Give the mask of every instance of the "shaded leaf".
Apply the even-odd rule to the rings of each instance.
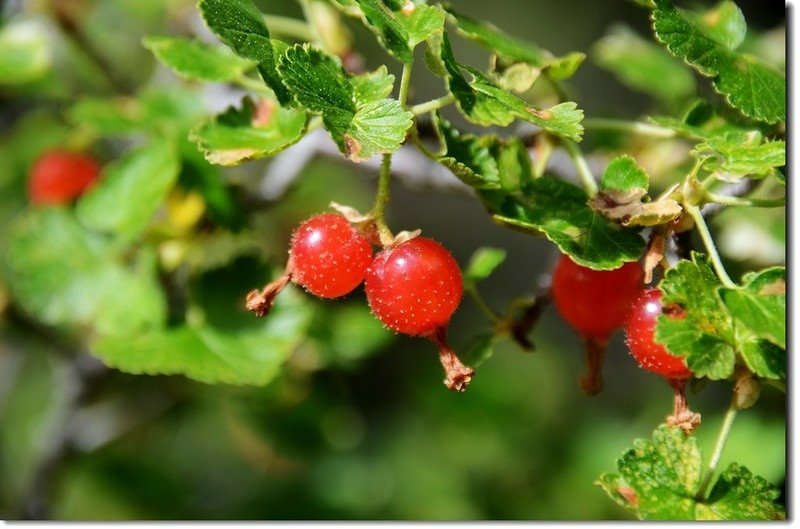
[[[153,142],[129,153],[105,167],[99,183],[78,200],[76,214],[80,222],[91,229],[102,232],[112,232],[128,240],[133,240],[145,229],[153,215],[161,205],[167,193],[176,181],[180,165],[175,150],[169,143],[162,140]]]
[[[728,37],[722,38],[719,32],[695,21],[696,17],[676,8],[670,0],[655,0],[656,8],[653,12],[653,26],[656,38],[666,46],[668,50],[694,67],[699,73],[712,78],[715,89],[725,96],[730,104],[744,114],[757,120],[772,123],[785,120],[786,106],[786,77],[751,55],[737,53],[717,40],[729,40],[731,32],[722,30]]]
[[[578,264],[597,270],[609,270],[617,268],[626,262],[635,261],[639,258],[645,246],[645,241],[636,230],[623,228],[593,211],[587,204],[588,196],[581,188],[557,178],[545,176],[531,181],[523,198],[506,200],[493,217],[496,221],[521,230],[538,234],[543,233]]]
[[[786,348],[786,280],[784,267],[776,267],[756,272],[747,273],[743,278],[743,287],[734,289],[724,288],[720,290],[720,296],[730,312],[740,323],[745,325],[755,336],[768,340],[781,347]]]
[[[243,58],[256,61],[258,70],[265,82],[273,90],[280,104],[289,104],[292,100],[291,95],[282,82],[276,68],[276,54],[267,28],[263,21],[262,15],[251,0],[201,0],[198,5],[207,26],[226,44],[231,47],[236,54]]]
[[[487,278],[505,261],[506,255],[506,251],[500,248],[482,247],[473,253],[463,273],[465,282],[477,282]]]
[[[490,152],[486,139],[469,134],[463,134],[458,131],[437,112],[434,116],[434,124],[445,148],[445,154],[438,158],[439,163],[447,167],[461,180],[472,187],[483,189],[494,189],[499,188],[499,174],[497,162]]]
[[[733,320],[719,297],[718,290],[721,285],[706,257],[694,252],[691,260],[682,260],[673,268],[667,271],[659,286],[663,294],[662,302],[664,306],[676,303],[680,308],[677,314],[663,314],[659,316],[655,336],[656,342],[664,344],[672,355],[684,357],[689,368],[699,377],[714,379],[726,378],[733,373],[735,360]]]
[[[157,59],[183,77],[195,80],[214,82],[221,82],[235,80],[254,64],[250,61],[241,58],[230,52],[228,48],[214,46],[201,42],[175,37],[153,36],[143,38],[143,45],[154,53]]]
[[[230,107],[224,112],[195,127],[190,134],[190,139],[195,141],[209,163],[221,165],[234,165],[251,160],[273,155],[294,144],[302,138],[307,124],[307,116],[304,112],[279,106],[276,101],[261,98],[256,104],[251,98],[244,98],[241,108]]]

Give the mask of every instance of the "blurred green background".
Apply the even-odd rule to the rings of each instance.
[[[212,386],[177,376],[135,376],[104,368],[82,350],[75,336],[22,318],[0,277],[0,518],[48,517],[60,520],[174,519],[364,519],[443,520],[526,519],[566,520],[630,518],[593,483],[637,437],[647,437],[671,410],[671,390],[661,379],[636,368],[616,334],[605,366],[605,389],[598,397],[583,397],[576,382],[584,368],[580,340],[550,306],[532,335],[538,349],[530,354],[502,339],[465,394],[447,392],[433,346],[427,341],[389,334],[369,314],[361,288],[342,301],[303,300],[314,310],[310,331],[276,379],[265,387]],[[41,150],[67,140],[74,132],[63,114],[78,96],[113,94],[97,67],[52,23],[45,0],[9,1],[0,8],[5,21],[25,19],[42,26],[47,48],[43,75],[30,82],[0,86],[0,225],[5,225],[26,208],[24,191],[27,169]],[[263,202],[249,218],[259,249],[207,267],[181,283],[221,326],[236,326],[243,294],[258,285],[270,268],[282,267],[291,230],[300,220],[325,209],[331,200],[367,211],[374,197],[375,172],[323,155],[308,165],[281,199]],[[516,233],[493,224],[479,203],[468,194],[451,188],[408,184],[399,178],[393,186],[387,221],[396,230],[419,228],[448,247],[462,266],[479,246],[506,248],[508,259],[480,288],[489,302],[500,310],[514,298],[531,294],[559,254],[549,241]],[[203,26],[191,0],[71,0],[81,5],[81,26],[123,87],[151,86],[156,93],[181,82],[157,64],[139,40],[147,34],[194,34]],[[457,0],[457,9],[559,53],[589,50],[613,23],[622,22],[648,36],[646,12],[629,1]],[[766,386],[758,404],[738,417],[721,465],[735,460],[779,486],[785,481],[786,395]],[[589,116],[635,117],[652,107],[652,101],[623,87],[611,74],[592,64],[591,55],[571,84],[572,94]],[[719,381],[688,397],[705,419],[696,434],[706,455],[711,451],[731,385]],[[489,331],[489,322],[466,297],[451,324],[450,334],[455,350],[467,351],[478,331]],[[752,1],[739,2],[754,35],[785,24],[784,3]],[[243,193],[256,188],[270,160],[212,172]],[[366,31],[349,22],[369,68],[385,63],[397,74],[397,64],[378,47]],[[413,83],[413,103],[441,95],[440,81],[419,67]],[[208,90],[193,100],[180,95],[181,112],[196,116],[221,107]],[[473,44],[458,39],[454,50],[466,63],[484,66],[488,56]],[[264,12],[302,16],[294,1],[257,1]],[[121,150],[120,140],[110,139],[98,149],[106,161]],[[732,269],[747,269],[748,261],[730,261]],[[0,252],[6,247],[0,230]]]

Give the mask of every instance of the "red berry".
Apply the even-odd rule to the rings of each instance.
[[[343,216],[333,213],[325,213],[311,218],[302,223],[293,234],[289,252],[292,271],[292,281],[302,286],[311,293],[323,298],[335,298],[347,294],[356,288],[364,279],[368,268],[372,260],[372,247],[365,236],[354,228]]]
[[[56,204],[66,203],[79,196],[84,192],[98,179],[101,169],[96,159],[84,154],[60,150],[52,150],[44,153],[36,160],[30,171],[28,186],[28,193],[30,201],[35,205]]]
[[[368,302],[375,316],[394,331],[411,335],[427,335],[446,325],[461,301],[463,289],[463,282],[460,270],[452,255],[442,245],[426,237],[416,237],[394,247],[382,251],[375,258],[367,273],[365,286]]]
[[[692,376],[692,372],[688,368],[684,359],[670,354],[663,345],[654,342],[654,334],[658,316],[662,314],[661,291],[655,288],[643,290],[640,296],[635,299],[625,325],[626,340],[631,354],[640,366],[644,369],[671,379],[684,379]]]
[[[553,273],[552,292],[555,304],[561,316],[585,338],[604,341],[619,327],[624,323],[632,302],[641,291],[643,274],[641,266],[636,262],[627,263],[615,270],[601,271],[593,270],[576,264],[568,256],[562,255]]]

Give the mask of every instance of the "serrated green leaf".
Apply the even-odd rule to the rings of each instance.
[[[292,91],[298,103],[310,111],[322,114],[324,124],[345,155],[355,161],[361,161],[379,153],[393,152],[399,148],[412,124],[412,114],[404,110],[398,100],[374,97],[385,93],[387,77],[379,71],[376,77],[369,81],[361,78],[358,93],[346,73],[336,59],[313,47],[306,45],[295,45],[281,56],[278,66],[286,84]]]
[[[211,45],[201,42],[176,37],[154,36],[148,36],[143,39],[144,47],[152,51],[158,60],[175,71],[179,75],[188,79],[213,82],[224,82],[233,80],[239,77],[254,64],[252,61],[238,57],[227,48]]]
[[[728,132],[720,136],[716,135],[709,138],[703,143],[697,145],[696,149],[702,155],[716,156],[703,167],[715,171],[723,180],[737,180],[745,176],[754,177],[764,177],[773,173],[775,169],[786,165],[785,144],[782,140],[764,141],[762,135],[756,131],[749,132]]]
[[[656,0],[656,8],[653,12],[653,27],[656,38],[666,46],[669,51],[695,68],[699,73],[712,78],[715,89],[725,96],[730,104],[749,117],[769,123],[774,123],[785,120],[786,106],[786,77],[752,56],[738,53],[717,41],[719,34],[697,23],[683,11],[676,8],[670,0]]]
[[[479,189],[495,189],[500,187],[497,162],[490,152],[486,140],[470,134],[462,134],[457,130],[437,112],[434,116],[434,125],[445,148],[445,154],[437,160],[451,171],[466,184]]]
[[[617,462],[617,474],[603,474],[597,483],[615,501],[624,507],[633,510],[641,520],[695,520],[695,494],[700,485],[703,462],[695,437],[686,436],[680,428],[662,425],[653,434],[652,439],[636,439],[633,448],[625,452]]]
[[[528,186],[524,198],[506,200],[499,210],[494,211],[493,219],[501,223],[528,232],[545,235],[578,264],[597,270],[610,270],[620,267],[623,263],[638,260],[646,243],[636,230],[623,228],[593,211],[587,204],[588,197],[582,189],[561,179],[545,176],[534,180]]]
[[[575,52],[559,57],[533,43],[521,40],[506,33],[488,22],[477,21],[457,12],[450,6],[444,7],[456,22],[458,32],[465,37],[478,43],[495,53],[498,57],[507,67],[513,64],[524,63],[540,71],[547,71],[550,77],[557,80],[569,78],[573,75],[585,58],[585,53]]]
[[[762,378],[782,381],[786,379],[787,368],[786,349],[768,341],[754,338],[750,332],[743,333],[747,336],[745,339],[740,338],[741,334],[737,332],[737,349],[742,359],[749,370],[754,374]]]
[[[409,63],[413,60],[413,51],[414,47],[444,26],[445,12],[437,5],[427,5],[424,1],[405,2],[374,0],[336,0],[334,4],[340,6],[345,14],[359,18],[366,27],[375,34],[382,46],[392,55],[402,62]]]
[[[310,318],[310,311],[301,301],[297,293],[290,287],[277,298],[274,308],[266,318],[256,319],[251,327],[233,332],[221,330],[208,325],[182,326],[177,328],[145,333],[124,340],[111,336],[100,337],[91,344],[92,352],[111,367],[134,374],[181,374],[204,383],[222,383],[238,385],[265,385],[276,376],[280,368],[303,337]]]
[[[144,329],[163,325],[166,317],[166,303],[158,284],[154,259],[141,253],[136,268],[125,267],[104,238],[89,232],[79,225],[73,216],[64,209],[48,208],[22,217],[8,230],[8,251],[7,260],[10,272],[8,285],[22,308],[46,324],[70,327],[89,326],[97,332],[113,332],[119,335],[127,335]]]
[[[99,182],[77,202],[76,214],[81,223],[92,230],[114,233],[127,240],[133,240],[144,230],[152,217],[177,179],[180,164],[173,146],[164,141],[156,141],[128,153],[122,158],[107,165],[104,169]]]
[[[717,43],[733,50],[737,49],[743,42],[747,31],[746,21],[741,10],[732,0],[722,0],[716,6],[702,12],[696,12],[681,10],[682,14],[688,18],[693,24],[703,29],[704,33]]]
[[[465,282],[476,282],[481,281],[487,278],[505,261],[506,255],[506,251],[500,248],[482,247],[473,253],[464,272],[464,278]]]
[[[620,191],[629,191],[636,188],[641,188],[647,190],[649,187],[649,177],[643,168],[639,166],[635,159],[628,155],[622,155],[616,157],[609,162],[601,178],[600,187],[602,190],[613,189]]]
[[[753,475],[747,468],[733,462],[721,475],[711,491],[708,500],[697,505],[696,519],[701,520],[725,520],[748,521],[771,520],[784,520],[786,516],[785,509],[775,501],[780,497],[780,492],[777,488],[760,476]]]
[[[701,486],[702,456],[695,437],[685,435],[680,428],[661,425],[653,434],[651,439],[636,439],[634,447],[625,452],[617,462],[617,473],[606,473],[596,482],[615,502],[632,511],[642,520],[725,520],[732,521],[785,519],[785,511],[776,501],[780,493],[775,487],[759,476],[755,476],[743,466],[733,463],[722,473],[706,499],[698,499],[698,490]]]
[[[197,126],[190,134],[190,140],[195,141],[209,163],[228,166],[251,160],[273,155],[294,144],[302,138],[307,124],[307,116],[304,112],[279,106],[276,101],[261,99],[258,104],[260,108],[249,98],[244,98],[241,108],[230,107],[224,112]]]
[[[687,97],[695,92],[695,82],[692,74],[681,61],[676,59],[656,44],[639,36],[626,26],[616,25],[601,39],[593,46],[592,53],[597,64],[615,74],[622,84],[636,91],[648,94],[665,101],[675,101]]]
[[[289,104],[292,100],[292,96],[282,82],[276,68],[276,58],[269,32],[263,21],[262,15],[251,0],[200,0],[199,8],[207,26],[241,58],[256,61],[258,70],[265,82],[273,90],[280,104]]]
[[[351,82],[353,88],[356,101],[368,102],[389,97],[392,91],[395,79],[394,75],[388,73],[386,66],[382,64],[379,68],[372,72],[352,77]]]
[[[743,287],[734,289],[724,288],[719,291],[723,302],[734,317],[748,328],[755,336],[768,340],[782,348],[786,348],[786,280],[784,267],[776,267],[757,272],[747,273],[743,278]]]
[[[498,125],[507,126],[516,118],[523,119],[557,135],[579,141],[583,133],[582,119],[583,113],[574,102],[565,102],[548,109],[537,108],[515,95],[495,85],[481,71],[456,63],[446,31],[429,37],[429,46],[436,53],[440,68],[433,70],[443,72],[449,91],[456,97],[456,106],[469,121],[484,126]],[[461,70],[468,72],[473,80],[467,81]]]
[[[0,85],[16,85],[32,82],[43,77],[51,67],[52,59],[52,53],[48,44],[46,28],[33,21],[17,21],[0,26]]]
[[[696,376],[717,379],[728,378],[734,371],[735,358],[733,321],[719,297],[718,290],[721,285],[707,258],[697,253],[692,253],[692,260],[682,260],[673,268],[667,271],[659,286],[663,294],[662,305],[678,304],[681,308],[680,315],[659,315],[654,341],[664,344],[671,354],[685,358],[687,364]]]

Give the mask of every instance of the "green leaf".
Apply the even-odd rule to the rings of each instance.
[[[175,182],[179,171],[179,161],[171,144],[162,140],[151,143],[129,153],[122,158],[107,165],[104,169],[100,182],[78,201],[76,212],[78,219],[88,228],[102,232],[113,232],[128,240],[133,240],[143,231]]]
[[[623,228],[593,211],[587,204],[588,197],[584,191],[575,185],[554,177],[545,176],[534,180],[529,185],[524,197],[506,200],[493,217],[496,221],[521,230],[537,234],[542,233],[578,264],[597,270],[610,270],[620,267],[623,263],[638,260],[646,243],[636,230]]]
[[[785,76],[752,56],[735,52],[716,39],[724,40],[716,29],[710,30],[704,25],[696,22],[694,17],[675,7],[670,0],[656,0],[656,8],[653,12],[653,26],[656,38],[676,57],[683,59],[700,73],[711,78],[717,91],[726,96],[729,104],[751,118],[769,123],[774,123],[785,120],[786,106],[786,83]],[[732,32],[722,31],[729,36]]]
[[[507,67],[513,64],[525,63],[539,71],[546,71],[551,78],[556,80],[569,78],[573,75],[585,58],[585,53],[575,52],[559,57],[533,43],[521,40],[506,33],[489,23],[475,20],[457,12],[450,6],[444,7],[456,22],[458,32],[465,37],[478,43],[495,53],[498,57]]]
[[[703,12],[697,13],[690,11],[682,11],[683,15],[687,17],[694,25],[702,29],[705,34],[719,44],[733,50],[737,49],[744,41],[747,30],[745,18],[739,7],[731,0],[722,0],[715,6]]]
[[[429,38],[429,46],[435,52],[441,67],[433,70],[443,72],[449,91],[456,97],[456,106],[469,121],[484,126],[498,125],[507,126],[516,118],[523,119],[557,135],[579,141],[583,133],[582,121],[583,113],[574,102],[565,102],[548,109],[536,108],[517,96],[495,85],[480,71],[459,64],[455,61],[446,31]],[[473,80],[467,81],[461,70],[468,72]]]
[[[143,39],[143,46],[152,51],[158,60],[175,71],[179,75],[188,79],[213,82],[222,82],[231,81],[238,78],[253,65],[252,61],[238,57],[227,48],[211,45],[197,41],[174,37],[148,36]]]
[[[784,508],[776,502],[781,493],[777,488],[760,476],[753,475],[747,468],[733,462],[721,475],[711,491],[708,500],[697,505],[696,518],[700,520],[727,520],[748,521],[771,520],[784,520],[786,516]]]
[[[122,264],[122,259],[115,254],[104,238],[86,231],[68,211],[58,208],[48,208],[22,217],[8,230],[8,263],[10,274],[8,284],[22,308],[46,324],[71,327],[88,326],[99,332],[127,335],[143,329],[161,326],[166,319],[166,304],[157,280],[154,256],[141,253],[134,269]]]
[[[633,90],[648,94],[663,101],[676,101],[689,96],[695,92],[695,83],[693,75],[685,65],[671,56],[661,47],[649,40],[644,39],[625,26],[616,25],[601,39],[593,46],[592,53],[597,64],[615,74],[621,83]]]
[[[705,168],[715,171],[722,179],[735,181],[744,176],[755,177],[765,177],[775,172],[776,168],[785,166],[786,162],[785,152],[786,148],[785,142],[780,140],[764,141],[762,135],[756,131],[748,132],[728,132],[721,136],[712,136],[695,148],[702,155],[710,155],[716,158],[706,163]]]
[[[437,112],[434,116],[434,124],[445,148],[445,154],[437,159],[440,163],[451,170],[456,176],[469,186],[481,189],[495,189],[500,187],[497,161],[490,153],[486,138],[482,138],[469,134],[462,134],[457,130]]]
[[[721,285],[707,258],[697,253],[692,253],[692,260],[682,260],[673,268],[667,271],[659,287],[663,294],[662,302],[664,306],[677,304],[681,309],[659,316],[655,336],[656,342],[664,344],[671,354],[685,358],[687,364],[697,377],[716,379],[728,378],[734,371],[735,357],[733,320],[719,297],[718,290]]]
[[[31,21],[18,21],[5,24],[0,28],[0,85],[14,85],[23,84],[35,81],[43,77],[51,67],[52,59],[52,53],[49,47],[46,29],[41,24]]]
[[[614,189],[620,191],[629,191],[637,188],[641,188],[647,190],[649,186],[649,177],[643,168],[639,166],[634,158],[628,155],[620,155],[610,161],[601,178],[600,188],[603,190],[610,189]]]
[[[392,55],[402,62],[409,63],[413,61],[413,50],[415,46],[426,39],[431,34],[444,28],[445,12],[437,5],[427,5],[424,1],[404,2],[385,0],[338,0],[338,6],[343,8],[344,13],[359,18],[369,30],[374,33],[383,47]]]
[[[506,255],[506,251],[500,248],[482,247],[475,251],[470,259],[464,272],[464,281],[473,283],[481,281],[487,278],[505,261]]]
[[[372,74],[371,79],[359,78],[355,87],[337,59],[309,45],[295,45],[281,56],[278,66],[285,83],[291,90],[300,106],[308,110],[322,115],[324,124],[344,154],[354,161],[361,161],[379,153],[393,152],[399,148],[412,124],[412,114],[404,110],[397,100],[377,97],[386,93],[388,76],[380,70]]]
[[[744,467],[733,463],[722,473],[706,499],[697,500],[703,465],[702,456],[695,437],[685,435],[680,428],[661,425],[653,434],[651,439],[637,439],[631,449],[627,450],[617,462],[617,473],[604,473],[596,482],[615,502],[632,511],[642,520],[769,520],[786,518],[784,510],[776,501],[780,492],[764,479],[753,475]]]
[[[269,32],[263,21],[262,15],[251,0],[200,0],[199,8],[207,26],[241,58],[256,61],[258,70],[265,82],[273,90],[280,104],[289,104],[292,100],[291,94],[283,84],[276,68],[276,58]]]
[[[195,141],[209,163],[228,166],[272,155],[285,149],[300,140],[306,131],[307,115],[301,111],[279,106],[276,101],[261,98],[257,105],[249,98],[244,98],[241,108],[230,107],[224,112],[197,126],[190,134],[190,139]]]
[[[768,340],[782,348],[786,348],[786,280],[784,267],[775,267],[757,272],[747,273],[743,278],[743,287],[734,289],[724,288],[720,290],[720,296],[730,312],[738,322],[744,325],[757,337]]]
[[[278,298],[268,317],[259,319],[253,318],[253,324],[247,328],[234,331],[219,329],[209,325],[184,325],[176,328],[143,333],[133,338],[121,339],[114,336],[102,336],[91,344],[92,352],[111,367],[134,374],[180,374],[202,382],[241,385],[263,385],[272,380],[304,335],[310,319],[310,312],[294,288],[288,287]]]
[[[383,65],[372,72],[352,77],[351,82],[353,88],[356,101],[368,102],[389,97],[392,91],[395,79],[394,75],[388,73],[387,66]]]
[[[140,128],[142,114],[139,103],[132,98],[103,98],[87,97],[79,100],[67,110],[68,121],[88,128],[99,135],[124,135],[134,133]]]

